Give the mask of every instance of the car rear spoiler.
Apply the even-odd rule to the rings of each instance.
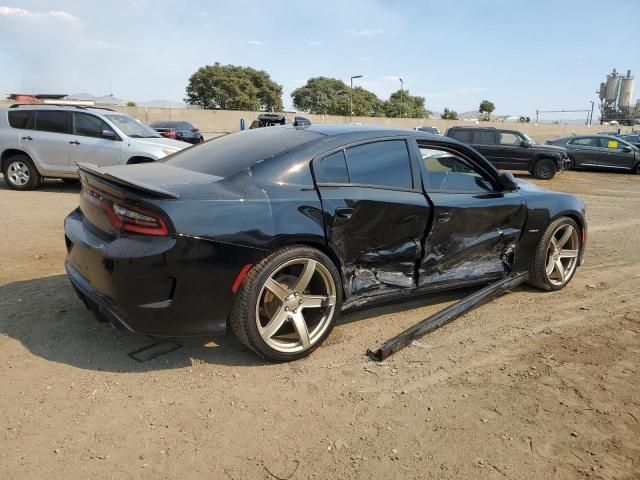
[[[86,163],[76,163],[80,172],[83,172],[95,177],[106,179],[113,183],[133,189],[153,196],[159,198],[172,199],[176,199],[180,196],[177,194],[156,186],[151,185],[119,175],[101,171],[100,167]]]

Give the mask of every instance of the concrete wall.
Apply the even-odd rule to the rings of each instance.
[[[185,120],[193,124],[209,137],[240,130],[240,120],[244,118],[247,128],[260,112],[238,111],[171,109],[134,107],[117,107],[114,109],[128,114],[148,123],[158,120]],[[591,126],[577,125],[535,124],[488,122],[480,122],[478,126],[493,126],[499,128],[506,128],[526,132],[535,140],[539,142],[572,134],[595,133],[603,131],[614,130],[614,127],[596,124]],[[353,122],[365,124],[389,126],[412,129],[420,125],[438,127],[443,133],[449,128],[456,125],[474,126],[475,122],[455,121],[436,119],[381,118],[375,117],[353,117]],[[313,123],[336,123],[343,124],[349,122],[349,117],[324,115],[301,114]],[[294,114],[287,114],[287,118],[293,120]],[[626,132],[631,127],[620,127]]]
[[[130,115],[148,123],[159,120],[185,120],[199,128],[207,138],[240,130],[240,119],[245,119],[247,128],[260,112],[239,111],[175,109],[136,107],[114,107],[113,109]],[[526,132],[536,141],[541,142],[553,138],[570,135],[574,132],[577,134],[596,133],[603,131],[613,130],[617,127],[595,124],[589,127],[584,125],[529,124],[519,123],[480,122],[478,126],[493,126],[499,128],[506,128]],[[353,117],[353,122],[365,124],[390,126],[411,129],[420,125],[438,127],[443,133],[449,128],[455,125],[474,126],[475,122],[455,121],[436,119],[424,119],[361,117]],[[349,123],[349,117],[322,115],[300,114],[307,118],[313,123]],[[10,103],[0,101],[0,108],[8,106]],[[621,127],[623,132],[630,131],[631,127]],[[293,115],[288,113],[287,118],[293,119]]]

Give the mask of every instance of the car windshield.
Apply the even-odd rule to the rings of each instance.
[[[525,133],[521,132],[522,135],[525,139],[527,141],[531,144],[536,144],[536,142],[529,136]]]
[[[126,135],[133,138],[156,138],[161,136],[148,126],[143,123],[139,120],[127,115],[119,114],[114,115],[106,115],[104,116],[113,123]]]

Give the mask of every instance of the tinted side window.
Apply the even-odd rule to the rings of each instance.
[[[106,130],[113,131],[104,121],[97,117],[86,113],[74,113],[74,134],[79,135],[93,137],[100,137],[102,130]]]
[[[473,138],[472,143],[475,144],[491,145],[495,143],[494,131],[473,131]]]
[[[421,154],[426,171],[426,187],[428,191],[479,193],[484,193],[493,191],[493,186],[490,180],[485,177],[472,168],[472,166],[463,159],[450,152],[424,147],[420,147]]]
[[[502,145],[512,145],[519,146],[523,140],[522,138],[517,135],[513,133],[505,132],[501,132],[499,135],[499,143]]]
[[[181,128],[184,130],[190,131],[194,129],[193,128],[189,123],[184,122],[181,124]]]
[[[382,141],[355,146],[346,150],[347,164],[351,183],[376,185],[408,188],[412,188],[412,178],[409,155],[405,140],[393,140],[391,141]]]
[[[11,127],[21,129],[34,129],[35,125],[35,111],[21,110],[23,111],[10,111],[8,114],[9,123]]]
[[[568,143],[583,146],[596,147],[600,147],[600,142],[598,138],[590,137],[586,137],[588,138],[583,138],[572,140]]]
[[[324,157],[318,165],[318,170],[316,173],[316,181],[319,183],[349,183],[349,177],[344,152],[343,150]]]
[[[464,143],[471,143],[471,131],[469,130],[454,130],[448,135],[452,138]]]
[[[42,110],[37,112],[36,119],[36,129],[42,131],[57,133],[71,133],[71,116],[70,112],[64,111],[54,111]]]

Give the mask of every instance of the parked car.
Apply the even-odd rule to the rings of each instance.
[[[440,131],[437,127],[421,126],[419,126],[414,128],[415,131],[419,131],[421,132],[428,133],[436,135],[442,135]]]
[[[560,290],[571,280],[583,256],[587,228],[583,202],[570,194],[549,191],[500,172],[475,150],[455,141],[407,130],[347,125],[315,125],[304,128],[287,126],[240,131],[183,151],[155,164],[106,167],[80,166],[82,188],[79,207],[65,219],[66,271],[79,296],[96,315],[118,327],[153,336],[169,336],[224,333],[228,325],[242,343],[266,359],[284,362],[308,355],[326,339],[342,311],[377,302],[492,282],[513,273],[529,272],[529,283],[544,290]]]
[[[253,121],[248,129],[253,129],[266,127],[286,125],[292,122],[287,121],[285,116],[281,114],[269,113],[259,114],[256,120]],[[294,126],[306,126],[311,124],[309,120],[304,117],[296,116],[293,123]]]
[[[181,141],[186,142],[191,144],[195,144],[204,142],[203,136],[199,129],[196,128],[188,122],[182,121],[157,121],[150,124],[150,127],[164,137]]]
[[[67,182],[78,181],[77,163],[85,162],[100,166],[141,163],[154,161],[190,146],[186,143],[164,138],[135,118],[111,110],[92,107],[49,105],[14,105],[8,109],[0,110],[0,155],[1,169],[8,186],[17,190],[29,190],[37,187],[42,178],[60,178]]]
[[[627,142],[635,146],[636,147],[640,148],[640,132],[633,132],[629,134],[619,135],[618,137]]]
[[[547,141],[547,144],[561,146],[567,149],[570,161],[569,168],[591,168],[621,170],[625,170],[640,174],[640,149],[619,137],[603,135],[579,135]]]
[[[524,170],[529,172],[538,179],[552,179],[557,171],[565,169],[565,162],[568,158],[566,149],[560,147],[547,145],[539,145],[525,133],[513,130],[498,129],[491,127],[452,127],[446,132],[446,136],[473,146],[499,169]]]

